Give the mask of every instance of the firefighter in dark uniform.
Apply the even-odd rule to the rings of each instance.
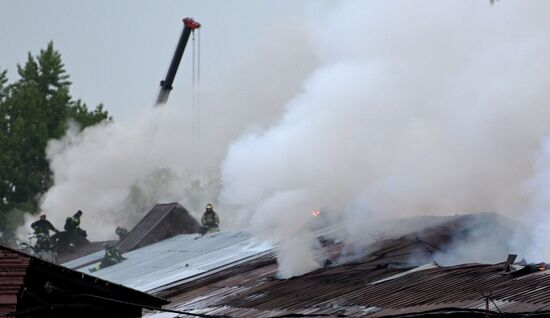
[[[55,232],[55,233],[60,232],[47,220],[46,219],[46,215],[41,215],[39,220],[38,220],[31,224],[31,227],[36,235],[43,235],[49,238],[50,236],[50,231]]]
[[[122,255],[119,249],[114,245],[105,244],[105,253],[104,257],[98,266],[97,267],[88,269],[92,272],[117,264],[125,260],[126,260],[126,258],[122,256]]]
[[[205,235],[203,234],[218,232],[219,230],[219,220],[218,216],[214,210],[213,209],[213,205],[209,203],[209,204],[206,205],[206,210],[203,214],[201,220],[202,226],[201,231],[201,235]]]
[[[50,239],[50,231],[57,233],[60,232],[46,219],[46,215],[40,215],[40,219],[31,224],[31,227],[34,231],[37,241],[34,247],[36,251],[51,250],[53,247],[52,243]]]
[[[83,214],[81,210],[79,210],[71,217],[67,217],[64,227],[65,230],[69,232],[72,231],[74,231],[79,228],[80,222],[80,218],[82,215]]]
[[[124,239],[128,234],[128,230],[125,228],[118,226],[117,227],[115,231],[116,235],[118,235],[120,240]]]
[[[81,210],[78,210],[72,217],[68,217],[65,222],[64,228],[68,235],[70,241],[69,246],[70,249],[73,250],[77,244],[77,242],[86,237],[87,235],[86,231],[82,230],[80,227],[80,218],[83,214]]]

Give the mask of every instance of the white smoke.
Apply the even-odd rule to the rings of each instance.
[[[521,2],[503,1],[493,6],[483,1],[347,1],[339,8],[312,23],[313,45],[321,63],[303,85],[302,92],[286,105],[286,111],[282,118],[268,129],[243,136],[231,146],[222,167],[223,192],[220,200],[240,211],[243,219],[262,220],[262,224],[276,225],[255,227],[266,236],[277,237],[281,229],[308,232],[304,219],[314,208],[322,206],[332,213],[331,220],[346,220],[351,228],[368,230],[373,225],[372,212],[380,218],[401,216],[495,210],[506,215],[517,216],[524,212],[528,199],[521,195],[521,185],[532,173],[531,159],[543,134],[550,128],[549,83],[550,23],[544,13],[550,8],[550,3],[542,1]],[[285,267],[285,254],[296,255],[296,249],[302,249],[303,239],[292,243],[296,236],[283,236],[279,251],[281,267]],[[295,191],[302,194],[292,206],[281,203],[275,209],[264,209],[265,204]],[[315,264],[314,253],[300,253],[302,263]],[[349,206],[359,206],[370,213],[348,213]],[[285,270],[286,277],[303,273],[301,267],[294,272]],[[542,255],[550,260],[550,253]]]
[[[43,195],[41,208],[56,227],[62,228],[65,218],[72,215],[79,209],[83,211],[82,226],[88,232],[90,240],[103,240],[116,237],[114,231],[118,224],[130,228],[156,203],[178,201],[198,217],[207,203],[216,203],[220,185],[219,176],[219,165],[226,153],[229,143],[245,131],[257,130],[272,122],[281,112],[286,101],[298,92],[300,83],[313,66],[314,58],[307,46],[309,35],[298,26],[292,27],[293,34],[287,32],[296,22],[292,19],[282,19],[270,29],[264,31],[268,38],[249,44],[249,53],[240,54],[244,60],[230,61],[227,69],[216,72],[216,78],[202,78],[200,89],[200,102],[195,110],[191,103],[191,83],[185,84],[179,83],[175,90],[184,90],[189,102],[173,99],[162,107],[143,109],[138,107],[134,116],[90,127],[81,132],[74,124],[62,140],[53,140],[48,144],[47,153],[55,184]],[[222,226],[226,228],[236,223],[232,215],[219,208]],[[280,66],[301,60],[300,65],[290,70],[285,70]],[[269,74],[270,79],[277,85],[265,85],[265,74]],[[289,46],[274,46],[273,41],[279,43],[284,39]],[[155,88],[151,87],[152,98]]]
[[[177,133],[183,134],[183,129],[177,130],[178,122],[170,111],[151,110],[145,113],[132,125],[125,125],[114,123],[106,123],[88,128],[81,132],[74,127],[60,140],[49,142],[47,153],[54,176],[54,185],[43,198],[41,206],[54,224],[62,225],[65,217],[69,216],[78,210],[83,210],[83,228],[94,229],[88,232],[92,239],[113,237],[117,225],[132,226],[136,221],[136,214],[142,214],[159,201],[170,202],[185,198],[183,194],[185,182],[190,183],[192,177],[188,169],[170,170],[179,165],[181,160],[189,160],[180,143],[187,142],[178,138],[166,138],[168,134]],[[157,124],[162,121],[162,127]]]
[[[540,150],[534,160],[535,172],[533,177],[524,184],[524,195],[530,199],[529,204],[525,210],[525,213],[517,220],[516,227],[516,231],[512,243],[513,247],[522,252],[521,256],[532,262],[548,262],[550,259],[550,236],[548,230],[550,227],[550,138],[547,137],[542,140]]]
[[[164,200],[185,202],[194,213],[219,193],[221,225],[251,225],[261,237],[277,243],[281,277],[297,276],[322,265],[324,256],[315,237],[311,211],[318,208],[329,223],[345,222],[350,242],[377,235],[376,222],[402,216],[495,210],[509,216],[544,217],[544,209],[529,209],[530,198],[522,193],[522,184],[533,175],[532,159],[541,139],[550,129],[549,91],[550,21],[546,16],[550,3],[545,1],[501,1],[492,7],[488,1],[402,1],[346,1],[326,11],[321,7],[311,11],[303,21],[280,21],[242,56],[242,60],[208,84],[203,84],[201,95],[201,129],[199,167],[193,171],[191,116],[190,107],[169,105],[163,110],[145,111],[134,119],[86,129],[80,134],[70,132],[63,140],[51,142],[48,152],[56,184],[44,197],[42,207],[57,224],[78,209],[84,210],[83,225],[94,238],[107,238],[117,224],[127,222],[156,202]],[[536,248],[531,254],[550,259],[547,250]],[[530,223],[517,235],[524,238],[534,224]],[[546,161],[542,159],[537,170],[545,172]],[[534,206],[544,206],[543,192]],[[545,184],[535,182],[535,188]]]

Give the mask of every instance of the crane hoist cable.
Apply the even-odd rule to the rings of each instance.
[[[193,42],[192,57],[192,127],[192,164],[193,178],[197,178],[198,171],[200,171],[200,99],[200,34],[198,31],[196,37],[193,31],[192,41]]]
[[[200,195],[203,201],[207,201],[207,193],[205,176],[203,172],[203,168],[201,154],[202,154],[201,139],[201,128],[202,124],[201,111],[201,92],[200,88],[201,70],[201,33],[199,28],[192,35],[193,46],[192,63],[193,70],[192,72],[193,76],[192,101],[192,116],[193,120],[192,127],[192,179],[200,181]]]

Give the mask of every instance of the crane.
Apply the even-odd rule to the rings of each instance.
[[[188,17],[183,19],[184,27],[166,75],[165,79],[160,82],[160,89],[155,106],[165,104],[168,98],[169,94],[172,89],[172,85],[183,54],[191,33],[200,28],[201,24],[195,21],[194,19]]]

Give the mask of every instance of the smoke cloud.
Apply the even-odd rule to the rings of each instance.
[[[222,201],[240,212],[244,219],[263,220],[256,228],[263,236],[277,236],[281,229],[291,230],[294,235],[283,236],[278,255],[295,255],[302,243],[290,244],[297,234],[312,232],[305,219],[313,208],[322,207],[331,214],[330,219],[344,221],[352,234],[377,227],[373,220],[423,214],[437,215],[460,212],[495,211],[513,218],[538,216],[528,209],[530,198],[522,193],[522,186],[533,174],[532,160],[541,139],[548,132],[550,116],[548,105],[549,61],[547,57],[550,52],[550,25],[544,14],[550,5],[543,1],[521,2],[501,2],[493,6],[481,1],[391,1],[349,1],[312,24],[313,45],[321,63],[303,84],[301,93],[288,103],[282,118],[268,129],[243,136],[230,147],[222,167]],[[300,253],[303,264],[316,264],[312,253]],[[290,193],[301,193],[292,197],[291,207],[279,199]],[[537,249],[536,254],[549,260],[548,251]],[[286,277],[301,274],[301,268],[294,273],[285,270]],[[548,241],[544,231],[540,231],[541,242]],[[286,267],[285,258],[280,256],[280,268]],[[506,256],[499,255],[497,262]]]
[[[550,259],[550,250],[531,243],[548,241],[547,232],[539,229],[535,237],[527,234],[548,223],[546,208],[550,142],[543,141],[550,128],[549,88],[550,80],[550,21],[547,16],[549,1],[501,1],[492,6],[486,1],[425,1],[345,1],[337,6],[312,8],[302,21],[283,21],[273,27],[218,79],[203,82],[200,109],[201,114],[198,162],[193,160],[193,117],[189,107],[169,105],[162,109],[144,111],[131,120],[103,124],[78,133],[71,129],[63,140],[52,141],[47,149],[56,185],[44,196],[42,207],[57,224],[78,209],[84,210],[83,225],[94,240],[112,237],[117,224],[131,225],[153,204],[160,201],[180,201],[194,213],[200,213],[205,202],[215,201],[223,226],[251,226],[260,237],[276,243],[281,278],[299,275],[322,266],[325,257],[315,237],[316,221],[310,211],[320,209],[325,224],[344,223],[347,242],[362,242],[382,234],[376,224],[392,218],[429,214],[440,215],[462,212],[496,211],[513,219],[539,219],[518,226],[513,241],[520,255]],[[478,261],[502,261],[504,254]]]
[[[548,230],[550,223],[549,211],[550,201],[550,138],[546,136],[542,141],[540,151],[536,154],[534,162],[535,172],[533,177],[524,184],[523,189],[524,196],[530,199],[529,203],[525,210],[525,213],[516,221],[516,231],[511,245],[518,250],[521,250],[523,257],[530,261],[537,262],[548,262],[550,255],[550,248],[548,244],[549,237]]]
[[[207,202],[216,203],[220,185],[219,166],[231,141],[244,132],[262,129],[274,121],[282,112],[285,103],[299,91],[299,85],[314,66],[315,57],[308,47],[309,35],[291,18],[282,20],[265,31],[266,38],[250,44],[250,50],[240,55],[242,59],[217,72],[217,78],[201,78],[200,103],[193,108],[191,84],[177,84],[176,90],[182,90],[188,98],[184,101],[175,99],[175,94],[164,107],[137,108],[135,115],[81,130],[74,124],[63,139],[50,141],[46,151],[54,179],[54,185],[42,198],[41,208],[56,227],[62,228],[65,218],[79,210],[83,210],[82,226],[88,233],[90,240],[114,239],[117,224],[130,228],[156,203],[178,201],[199,218]],[[236,225],[238,218],[222,211],[221,218],[225,228]],[[298,63],[291,71],[281,66]],[[30,233],[29,221],[24,228]]]

